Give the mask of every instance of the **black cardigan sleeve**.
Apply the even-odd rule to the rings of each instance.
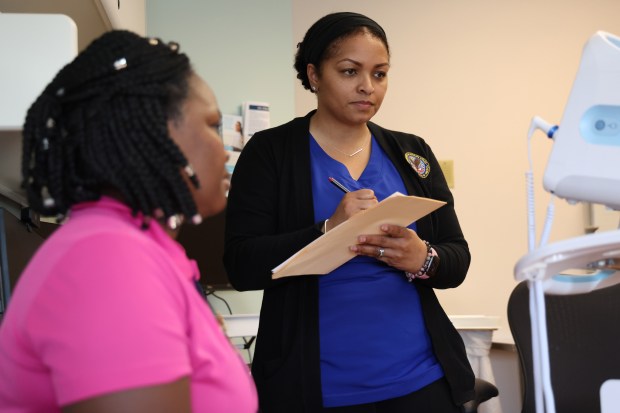
[[[298,134],[300,121],[296,121],[294,128],[287,124],[280,127],[256,133],[243,149],[233,172],[226,213],[224,264],[231,284],[239,291],[264,289],[287,280],[271,281],[271,270],[306,245],[322,235],[321,224],[313,221],[312,201],[309,180],[309,158],[304,153],[304,139]],[[301,191],[296,185],[307,188]],[[300,192],[305,193],[301,197],[297,196]]]

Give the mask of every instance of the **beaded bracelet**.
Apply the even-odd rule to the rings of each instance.
[[[406,272],[405,273],[408,281],[411,282],[415,279],[427,279],[431,277],[427,273],[429,269],[433,259],[433,257],[437,256],[435,250],[431,247],[430,243],[424,240],[427,250],[427,254],[424,263],[420,269],[416,273]]]

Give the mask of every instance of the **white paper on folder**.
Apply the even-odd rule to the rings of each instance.
[[[349,246],[357,244],[357,236],[364,234],[376,234],[380,233],[379,227],[383,224],[390,224],[407,226],[442,206],[445,202],[427,198],[406,195],[396,192],[373,207],[357,214],[307,245],[281,264],[272,270],[272,279],[305,274],[326,274],[353,258],[355,254],[349,250]]]

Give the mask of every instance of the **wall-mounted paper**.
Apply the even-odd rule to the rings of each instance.
[[[266,102],[261,102],[249,101],[243,103],[242,107],[243,121],[244,119],[243,130],[244,138],[246,142],[252,137],[254,133],[266,129],[270,127],[270,105]]]
[[[240,153],[244,146],[245,142],[243,134],[243,118],[239,115],[222,114],[222,119],[221,134],[225,150],[227,151],[229,158],[226,164],[226,168],[228,173],[232,174]]]

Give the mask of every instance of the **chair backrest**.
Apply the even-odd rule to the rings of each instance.
[[[614,286],[584,294],[572,295],[545,295],[552,389],[553,388],[557,413],[582,412],[600,412],[600,386],[608,379],[620,379],[620,357],[618,351],[620,347],[620,285]],[[529,304],[529,290],[527,282],[522,282],[513,290],[508,303],[508,320],[519,356],[523,383],[523,413],[535,413],[535,408]]]
[[[475,392],[475,396],[474,399],[467,402],[463,405],[463,413],[478,413],[478,408],[481,404],[494,397],[497,397],[499,393],[498,388],[493,384],[485,380],[479,378],[475,378],[475,384],[474,388]]]

